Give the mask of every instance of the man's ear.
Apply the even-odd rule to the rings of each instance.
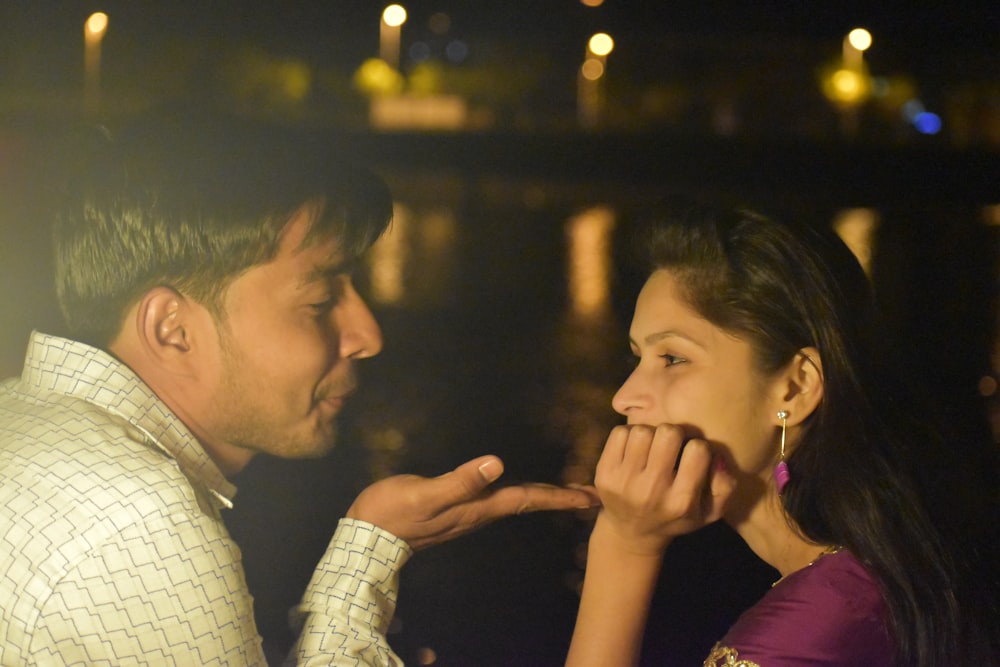
[[[136,315],[136,327],[140,346],[146,349],[148,355],[168,363],[179,360],[186,353],[191,351],[191,328],[194,324],[191,303],[182,295],[172,288],[165,286],[158,286],[147,292],[138,303]]]
[[[822,362],[818,349],[811,347],[800,349],[779,376],[779,383],[778,410],[784,410],[787,414],[787,425],[796,425],[801,423],[815,411],[820,404],[824,394]]]

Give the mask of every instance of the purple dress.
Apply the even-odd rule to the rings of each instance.
[[[895,643],[891,634],[889,616],[876,581],[853,555],[846,550],[819,558],[812,565],[794,572],[778,583],[756,604],[740,616],[704,663],[705,667],[737,666],[744,667],[836,666],[838,667],[894,665]]]

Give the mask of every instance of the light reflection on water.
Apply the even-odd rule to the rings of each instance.
[[[368,279],[387,342],[381,355],[367,364],[352,418],[372,476],[404,471],[435,476],[476,455],[493,452],[503,457],[510,482],[589,483],[608,432],[622,420],[610,407],[610,399],[627,372],[626,324],[631,298],[616,281],[615,240],[623,208],[620,202],[554,191],[544,184],[495,181],[468,184],[465,197],[447,188],[452,207],[443,215],[438,188],[393,189],[405,221],[393,230],[407,241],[389,240],[373,253]],[[468,537],[420,553],[406,567],[392,644],[410,662],[432,650],[438,665],[557,665],[563,662],[575,617],[592,514],[543,513],[504,520]],[[651,613],[660,627],[650,635],[649,658],[662,664],[685,664],[702,657],[727,624],[773,579],[727,533],[716,530],[679,543],[667,562],[663,585],[673,590],[704,589],[704,603],[662,595]],[[402,278],[391,304],[375,294],[383,262]],[[425,233],[443,218],[453,222],[450,235]],[[419,241],[426,236],[446,239],[440,247]]]
[[[565,304],[559,305],[563,312],[554,318],[553,390],[544,413],[555,438],[568,439],[571,444],[561,481],[567,483],[590,483],[599,453],[614,417],[609,416],[609,359],[619,331],[613,318],[611,298],[612,271],[612,238],[617,214],[609,205],[584,207],[564,221]],[[455,213],[446,207],[398,201],[394,203],[394,220],[389,232],[372,247],[367,267],[372,302],[384,306],[428,311],[455,301],[457,280],[455,259],[460,251]],[[368,447],[377,455],[374,477],[388,473],[394,466],[393,457],[403,455],[407,438],[403,430],[372,425],[366,430]],[[522,313],[521,318],[546,317],[549,313]],[[528,191],[527,197],[543,197],[537,188]],[[518,258],[509,258],[513,269]]]
[[[277,658],[291,641],[286,612],[296,603],[335,526],[358,490],[372,478],[400,471],[436,476],[470,457],[489,452],[502,455],[511,481],[588,482],[607,433],[620,419],[610,408],[610,398],[627,371],[624,304],[632,298],[611,280],[623,268],[614,265],[612,247],[628,213],[642,206],[644,194],[637,186],[537,181],[493,176],[411,172],[388,178],[397,203],[393,233],[373,249],[370,274],[359,276],[386,334],[385,352],[361,365],[362,387],[344,415],[342,444],[322,461],[280,461],[259,456],[239,478],[236,509],[225,517],[243,552],[257,619],[271,655]],[[468,537],[418,554],[406,567],[393,646],[411,663],[432,651],[438,665],[561,665],[575,614],[588,520],[565,513],[510,518]],[[978,333],[994,316],[980,296],[980,275],[994,281],[998,207],[979,209],[989,227],[965,224],[962,211],[939,211],[940,219],[863,209],[844,217],[862,240],[874,233],[890,261],[862,245],[858,255],[881,259],[897,326],[909,326],[910,293],[935,306],[929,317],[913,318],[913,326],[941,321],[949,336]],[[738,611],[747,605],[771,579],[726,531],[711,529],[671,546],[650,621],[650,664],[696,664]],[[0,198],[3,229],[0,293],[7,316],[0,328],[5,376],[19,371],[27,332],[33,327],[60,333],[52,293],[45,229],[19,181]],[[976,349],[977,339],[947,349]]]

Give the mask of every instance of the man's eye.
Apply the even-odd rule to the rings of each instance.
[[[332,307],[334,303],[334,298],[329,298],[319,302],[309,304],[309,306],[314,312],[318,314],[322,314],[328,312]]]

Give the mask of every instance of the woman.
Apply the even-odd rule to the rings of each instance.
[[[934,427],[929,412],[901,391],[880,334],[867,278],[849,251],[832,233],[783,225],[746,212],[719,214],[693,211],[653,228],[645,244],[652,266],[636,304],[629,337],[638,365],[613,399],[613,407],[628,420],[610,434],[594,480],[604,505],[590,539],[586,579],[568,666],[637,664],[648,609],[663,554],[672,538],[722,517],[759,557],[779,571],[782,577],[716,644],[704,665],[925,665],[994,664],[996,660],[996,535],[995,452],[991,451],[976,466]],[[981,523],[975,536],[964,519],[976,516]]]

